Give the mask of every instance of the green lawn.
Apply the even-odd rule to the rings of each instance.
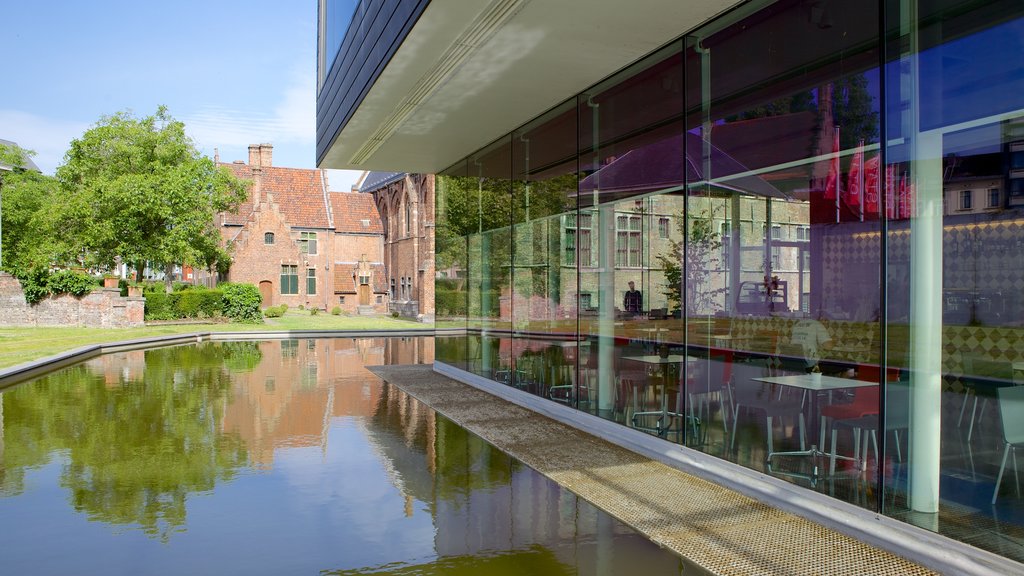
[[[429,328],[433,325],[384,317],[362,317],[334,316],[323,313],[313,316],[307,311],[289,310],[283,317],[266,319],[264,324],[219,323],[180,325],[158,325],[135,328],[112,329],[68,327],[24,328],[0,328],[0,369],[46,357],[87,345],[101,343],[194,332],[229,332],[263,330],[411,330]]]

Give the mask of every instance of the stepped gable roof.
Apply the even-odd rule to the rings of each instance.
[[[326,229],[330,227],[321,171],[317,169],[285,168],[280,167],[262,167],[261,196],[266,199],[270,194],[288,224],[293,227]],[[240,206],[237,214],[227,214],[225,220],[225,225],[243,225],[253,210],[251,198]],[[241,163],[221,164],[227,167],[239,178],[254,181],[254,175],[251,166]]]
[[[345,192],[331,192],[329,196],[336,232],[376,234],[383,234],[383,229],[380,217],[372,196],[368,194]]]
[[[335,293],[346,294],[356,293],[356,275],[359,264],[356,262],[335,262],[333,266],[334,268],[334,279]],[[374,293],[384,293],[388,292],[386,270],[383,263],[369,263],[372,273],[372,288]]]
[[[403,172],[386,172],[370,171],[365,175],[359,188],[359,192],[371,192],[401,179],[405,177],[407,173]]]

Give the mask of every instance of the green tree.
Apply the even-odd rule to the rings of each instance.
[[[121,261],[141,272],[147,264],[171,269],[176,263],[211,269],[228,258],[213,220],[217,212],[234,211],[247,196],[247,183],[234,177],[227,169],[219,168],[208,158],[201,156],[185,133],[184,124],[172,118],[162,105],[153,115],[138,119],[127,111],[106,116],[72,143],[57,174],[65,196],[61,219],[62,229],[72,232],[79,243],[102,266]],[[165,284],[170,292],[169,274]]]
[[[55,233],[53,218],[54,208],[59,204],[58,183],[54,178],[24,168],[24,160],[33,154],[19,148],[0,145],[0,164],[11,169],[0,169],[0,186],[2,229],[0,252],[2,268],[20,276],[24,272],[32,268],[48,266],[58,258],[58,254],[66,254],[69,250],[64,235]]]
[[[721,240],[719,234],[715,229],[713,219],[704,212],[690,216],[688,226],[688,238],[683,217],[676,218],[680,239],[670,239],[668,253],[656,255],[663,268],[666,281],[666,288],[663,293],[673,311],[681,309],[685,252],[685,266],[687,293],[685,298],[687,316],[706,314],[717,308],[717,296],[725,290],[713,287],[710,282],[710,276],[713,270],[718,269],[718,251],[721,247]]]
[[[841,127],[840,134],[841,148],[846,149],[855,147],[862,141],[866,143],[877,142],[879,131],[879,113],[875,108],[874,97],[869,90],[867,79],[864,74],[856,74],[833,81],[833,111],[835,124]]]

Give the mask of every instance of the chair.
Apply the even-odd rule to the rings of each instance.
[[[770,461],[774,454],[773,435],[773,421],[777,418],[794,416],[798,418],[801,450],[805,450],[806,442],[805,420],[800,400],[778,400],[773,398],[771,387],[753,379],[765,376],[766,365],[762,363],[749,362],[733,364],[732,398],[733,402],[733,427],[729,450],[734,449],[738,416],[741,409],[763,413],[766,423],[767,454],[766,461]]]
[[[962,381],[965,388],[964,400],[958,421],[958,426],[962,425],[963,416],[969,400],[969,395],[974,397],[967,437],[967,442],[971,441],[976,417],[980,419],[983,415],[989,399],[995,397],[997,391],[1003,387],[1014,386],[1012,362],[996,361],[965,356],[963,360],[965,375]],[[979,397],[983,398],[980,411],[978,411]]]
[[[729,431],[727,413],[731,415],[732,406],[726,407],[726,400],[728,395],[729,367],[728,362],[725,356],[712,355],[706,359],[702,359],[694,364],[692,376],[686,386],[688,400],[688,418],[692,426],[695,437],[698,433],[698,429],[704,421],[705,407],[707,414],[706,421],[711,421],[711,406],[712,398],[717,396],[722,413],[723,431],[727,435]]]
[[[998,404],[1002,421],[1004,449],[1000,469],[996,479],[992,500],[992,505],[996,503],[1002,478],[1006,467],[1008,457],[1013,453],[1013,460],[1015,479],[1017,483],[1017,494],[1020,498],[1020,485],[1015,453],[1015,449],[1020,445],[1024,444],[1024,387],[1004,387],[996,390]]]
[[[869,437],[874,447],[875,459],[879,459],[877,436],[877,431],[880,424],[877,400],[874,413],[865,415],[832,420],[831,429],[830,473],[835,473],[836,458],[860,460],[862,470],[866,468]],[[902,461],[899,430],[909,430],[910,408],[910,391],[907,383],[891,379],[887,387],[885,432],[892,431],[894,435],[897,461]],[[853,457],[837,456],[837,432],[841,429],[848,429],[852,431],[854,444]]]
[[[879,386],[854,387],[852,400],[847,403],[826,405],[820,412],[819,445],[824,447],[825,433],[829,419],[838,420],[851,420],[879,414],[880,390]],[[862,365],[857,372],[857,379],[862,381],[875,382],[880,382],[880,368],[876,366]],[[899,372],[895,369],[888,369],[887,374],[887,382],[898,381]]]

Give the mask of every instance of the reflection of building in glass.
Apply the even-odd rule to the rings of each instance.
[[[651,434],[652,450],[674,441],[687,456],[761,471],[772,489],[796,490],[825,506],[864,508],[896,520],[913,520],[941,537],[897,523],[908,534],[890,544],[898,548],[921,537],[930,542],[927,556],[968,543],[1023,562],[1024,549],[995,543],[1024,536],[1024,520],[1006,521],[1022,501],[997,477],[1010,477],[1004,451],[1004,419],[1024,417],[998,398],[1024,375],[1024,9],[1018,1],[985,4],[925,0],[865,6],[854,2],[714,2],[707,10],[656,0],[587,11],[582,4],[500,2],[457,11],[443,3],[404,2],[387,10],[406,26],[385,37],[367,35],[356,21],[349,32],[379,50],[341,49],[322,56],[318,97],[318,163],[328,167],[436,172],[435,257],[437,270],[457,270],[434,283],[438,325],[462,328],[466,334],[438,333],[436,369],[466,379],[476,377],[582,411],[585,421],[624,425]],[[794,327],[813,319],[827,332],[812,363],[795,345]],[[800,456],[779,456],[773,452],[800,450],[798,415],[812,424],[813,450]],[[644,294],[642,314],[623,314],[623,297],[630,281]],[[817,394],[818,381],[845,393]],[[968,546],[956,549],[965,559],[979,554]],[[836,473],[821,461],[837,455]],[[600,31],[614,28],[615,43]]]

